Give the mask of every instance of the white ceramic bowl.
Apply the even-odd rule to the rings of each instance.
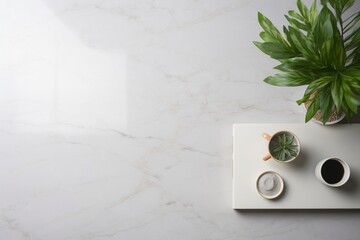
[[[284,182],[282,178],[278,173],[271,171],[266,171],[262,173],[261,173],[257,179],[256,184],[256,186],[257,190],[260,195],[261,196],[267,199],[274,199],[280,196],[284,189]],[[280,184],[278,191],[272,194],[268,194],[264,193],[267,191],[261,191],[261,189],[259,187],[260,179],[266,174],[273,174],[278,179],[278,183]]]

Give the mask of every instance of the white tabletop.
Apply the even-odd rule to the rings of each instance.
[[[360,208],[360,163],[359,159],[360,153],[360,124],[339,124],[335,126],[324,126],[312,124],[234,124],[234,139],[233,208],[239,209],[343,209]],[[262,158],[267,152],[268,141],[262,137],[262,132],[272,134],[282,130],[289,131],[295,134],[299,139],[301,143],[301,149],[299,157],[293,161],[288,163],[280,163],[271,159],[263,162]],[[336,157],[342,159],[348,163],[351,169],[351,176],[348,182],[344,186],[337,188],[329,187],[319,181],[315,176],[315,167],[318,162],[329,157]],[[256,190],[256,181],[258,176],[263,172],[268,170],[277,172],[281,175],[285,182],[285,189],[282,195],[278,198],[274,200],[268,200],[261,197]]]

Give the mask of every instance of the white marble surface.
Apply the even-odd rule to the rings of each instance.
[[[295,1],[235,0],[175,0],[171,1],[119,0],[0,0],[0,7],[0,213],[0,240],[56,240],[209,239],[357,239],[360,234],[360,212],[350,211],[314,211],[238,212],[231,209],[232,147],[231,129],[234,122],[303,122],[304,112],[293,102],[303,93],[301,88],[276,88],[263,84],[262,79],[273,72],[271,68],[275,63],[255,48],[250,41],[258,39],[257,11],[261,11],[279,25],[284,22],[282,15],[289,9],[295,7]]]

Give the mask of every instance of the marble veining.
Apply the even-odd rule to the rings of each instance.
[[[13,240],[34,240],[181,239],[235,240],[242,239],[357,239],[360,233],[358,212],[295,211],[265,212],[238,212],[231,209],[232,182],[232,124],[236,122],[303,122],[305,112],[294,103],[302,94],[302,88],[274,88],[263,83],[262,79],[273,72],[274,62],[258,51],[251,43],[258,38],[257,11],[261,11],[279,25],[284,23],[283,13],[295,6],[295,1],[231,0],[173,0],[121,0],[49,0],[13,1],[1,0],[0,11],[0,154],[0,239]]]

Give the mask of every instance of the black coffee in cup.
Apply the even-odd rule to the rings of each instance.
[[[341,181],[344,175],[344,171],[345,171],[343,166],[342,163],[335,159],[330,159],[326,161],[325,161],[322,166],[321,169],[321,174],[323,179],[329,184],[335,184]]]

